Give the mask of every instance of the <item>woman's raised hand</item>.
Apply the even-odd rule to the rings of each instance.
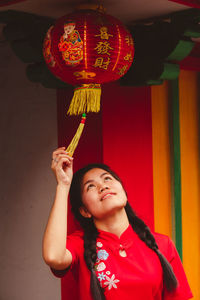
[[[66,147],[60,147],[53,152],[52,157],[52,162],[51,167],[56,177],[58,184],[65,185],[70,185],[72,180],[73,174],[73,158],[66,153],[65,148]]]
[[[46,263],[51,267],[58,270],[63,270],[69,267],[72,261],[72,256],[70,252],[66,248],[67,226],[67,219],[68,201],[67,201],[69,193],[71,183],[73,175],[73,158],[65,151],[65,147],[62,147],[55,150],[52,155],[52,162],[51,167],[56,177],[58,184],[56,190],[54,202],[51,208],[47,224],[44,235],[43,242],[43,257]]]

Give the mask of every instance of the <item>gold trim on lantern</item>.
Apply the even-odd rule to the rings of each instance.
[[[119,27],[120,26],[116,25],[118,36],[119,50],[118,48],[117,58],[114,66],[113,67],[112,71],[114,71],[118,64],[120,55],[121,53],[121,48],[122,40],[120,32]]]
[[[96,112],[96,113],[100,111],[100,105],[101,89],[101,85],[99,84],[83,84],[75,88],[74,93],[69,109],[67,113],[70,115],[78,115],[84,113],[92,112]]]
[[[84,70],[80,71],[78,71],[73,73],[73,74],[76,78],[78,80],[87,79],[91,79],[95,77],[96,75],[96,73],[92,72],[88,72]]]

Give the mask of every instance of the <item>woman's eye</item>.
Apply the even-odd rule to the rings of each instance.
[[[113,179],[109,176],[107,176],[103,179],[106,181],[112,180]]]
[[[87,187],[87,191],[88,190],[92,188],[96,186],[95,185],[91,183],[91,185],[90,183]]]

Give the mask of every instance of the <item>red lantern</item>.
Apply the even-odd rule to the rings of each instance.
[[[134,48],[132,36],[119,20],[98,10],[86,9],[88,10],[80,10],[62,17],[48,31],[44,43],[43,54],[48,67],[54,75],[63,81],[76,86],[74,95],[68,113],[71,114],[80,114],[84,112],[98,112],[100,109],[100,99],[101,89],[100,84],[111,81],[117,80],[127,72],[133,62]]]

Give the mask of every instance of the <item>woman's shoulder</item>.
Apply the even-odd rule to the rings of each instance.
[[[155,239],[160,251],[162,252],[169,261],[172,260],[172,259],[177,252],[174,244],[170,237],[164,234],[159,233],[155,232],[153,232]]]
[[[67,236],[67,240],[73,241],[72,240],[79,242],[77,241],[82,242],[84,237],[84,232],[81,230],[75,230],[75,231],[71,233]]]
[[[164,244],[169,242],[169,238],[170,240],[169,236],[166,235],[161,233],[156,232],[152,232],[157,242],[163,244],[164,242]]]
[[[72,236],[77,237],[81,237],[82,238],[84,234],[83,230],[76,230],[74,231],[68,235],[69,237]]]
[[[74,261],[75,258],[77,258],[81,255],[82,255],[84,247],[84,238],[83,240],[84,235],[83,231],[79,230],[77,230],[67,236],[67,240],[66,247],[71,253]]]

